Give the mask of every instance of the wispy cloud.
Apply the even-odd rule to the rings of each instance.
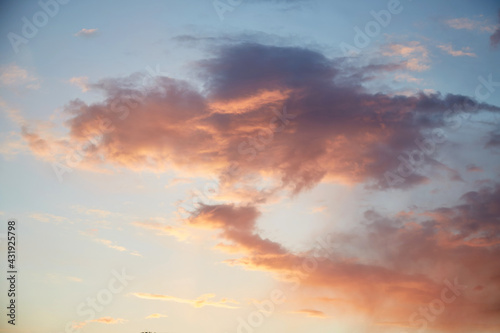
[[[126,322],[126,320],[121,318],[103,317],[90,321],[92,322],[108,324],[120,324]]]
[[[325,313],[321,311],[310,309],[300,309],[302,310],[294,311],[291,313],[299,314],[303,314],[308,316],[309,317],[322,318],[326,318],[327,317]]]
[[[35,90],[40,88],[39,80],[35,75],[31,74],[25,69],[13,64],[0,68],[0,84],[4,86],[11,87],[22,87]]]
[[[71,220],[65,217],[61,216],[59,216],[47,213],[34,213],[29,216],[30,217],[41,222],[48,223],[55,223],[57,224],[62,223],[72,223]]]
[[[149,319],[155,319],[169,317],[163,314],[157,313],[155,313],[150,315],[144,318]]]
[[[316,206],[318,207],[314,207],[310,210],[312,210],[312,213],[319,213],[324,211],[329,207],[325,206]]]
[[[83,322],[73,323],[72,329],[80,329],[91,323],[96,323],[112,325],[117,324],[122,324],[128,321],[122,318],[115,318],[111,317],[107,316],[109,317],[103,317],[92,320],[85,321]]]
[[[485,21],[474,20],[469,18],[456,18],[450,19],[444,21],[445,24],[453,29],[475,31],[473,30],[484,32],[490,32],[490,33],[495,31],[495,26],[490,24]]]
[[[477,57],[476,53],[471,52],[471,48],[469,47],[462,48],[462,50],[454,50],[451,44],[442,44],[437,47],[449,54],[456,57],[458,56],[462,56]]]
[[[404,60],[405,65],[408,70],[415,71],[424,71],[430,69],[430,63],[429,52],[427,48],[418,41],[413,41],[406,43],[392,43],[384,47],[382,51],[384,56],[399,57]]]
[[[165,184],[165,188],[169,188],[179,184],[185,184],[192,183],[193,181],[192,179],[186,178],[173,178],[166,186]]]
[[[54,282],[59,282],[63,280],[79,283],[83,282],[83,279],[77,277],[71,276],[64,276],[53,274],[47,274],[47,277]]]
[[[87,92],[89,89],[88,81],[88,77],[72,77],[68,82],[78,87],[83,91],[81,92]]]
[[[178,227],[166,224],[165,222],[156,222],[153,218],[148,221],[138,221],[130,223],[134,226],[145,229],[153,230],[157,231],[161,235],[166,235],[173,236],[181,240],[185,239],[187,236],[187,231],[183,228]]]
[[[220,307],[222,308],[237,309],[238,307],[230,304],[239,304],[238,302],[227,298],[223,298],[218,301],[210,301],[210,299],[214,298],[216,294],[206,294],[201,296],[194,300],[181,298],[173,296],[145,293],[133,293],[133,295],[139,298],[153,300],[157,300],[174,302],[188,304],[196,308],[200,308],[205,306]]]
[[[104,245],[109,248],[120,252],[129,252],[130,255],[138,256],[142,256],[136,251],[129,251],[126,247],[119,245],[112,241],[107,239],[101,238],[99,238],[95,236],[97,233],[97,229],[91,229],[93,230],[85,231],[80,231],[79,233],[84,236],[90,238],[93,242],[98,243]]]

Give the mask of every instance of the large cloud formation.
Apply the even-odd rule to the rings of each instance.
[[[232,189],[232,203],[200,204],[182,226],[215,230],[221,241],[216,248],[241,256],[226,262],[232,265],[273,273],[281,279],[324,291],[316,300],[325,304],[323,313],[336,312],[327,307],[360,309],[378,323],[411,326],[410,314],[440,295],[444,280],[454,281],[455,277],[468,287],[433,323],[437,328],[474,330],[477,323],[492,329],[500,328],[500,291],[499,240],[500,186],[492,186],[464,194],[460,203],[450,207],[407,212],[394,216],[384,216],[374,211],[366,211],[363,232],[332,236],[330,244],[336,251],[325,250],[297,253],[274,241],[262,237],[258,231],[259,206],[280,189],[295,195],[324,181],[359,183],[378,189],[387,189],[386,172],[400,167],[398,155],[412,151],[418,143],[414,140],[434,135],[438,129],[458,121],[450,113],[499,112],[499,108],[462,95],[418,94],[407,96],[372,93],[364,84],[382,74],[405,68],[407,64],[373,64],[354,66],[347,59],[330,59],[318,52],[296,47],[280,47],[247,43],[221,47],[212,57],[197,63],[194,67],[202,84],[199,90],[189,83],[161,76],[149,85],[142,85],[142,76],[103,80],[88,87],[105,92],[103,101],[89,104],[76,99],[67,105],[69,134],[67,138],[46,137],[27,127],[23,129],[23,135],[37,155],[50,158],[75,146],[83,147],[82,166],[116,165],[133,169],[174,170],[180,174],[218,176],[222,188]],[[185,230],[150,222],[135,225],[180,236]],[[396,186],[409,188],[427,181],[426,176],[415,171]],[[444,166],[452,179],[460,179],[459,175],[449,166]],[[304,267],[315,254],[316,265]],[[440,164],[429,151],[429,163]],[[486,149],[496,149],[491,140]],[[236,192],[244,199],[236,203]]]
[[[295,253],[269,240],[263,240],[255,234],[255,225],[258,214],[255,207],[227,205],[201,206],[188,223],[192,226],[222,230],[221,237],[232,242],[231,246],[219,248],[233,253],[236,248],[244,257],[226,261],[232,265],[274,273],[279,278],[310,289],[309,297],[316,294],[311,290],[321,290],[317,300],[327,312],[334,314],[354,309],[370,316],[372,320],[383,325],[390,323],[403,327],[422,328],[425,320],[427,325],[446,331],[470,331],[476,329],[500,329],[500,267],[498,260],[500,253],[500,184],[469,192],[460,198],[460,203],[451,207],[443,207],[427,211],[404,212],[395,216],[384,216],[372,210],[365,212],[364,230],[350,234],[336,234],[325,238],[308,252]],[[446,304],[446,312],[438,311],[432,300],[454,298]],[[452,290],[449,285],[457,285],[456,297],[450,297]],[[237,231],[238,237],[230,235],[229,230]]]
[[[222,184],[265,176],[279,181],[280,187],[294,193],[310,188],[322,180],[330,180],[348,183],[366,183],[378,188],[388,187],[384,173],[399,167],[398,155],[415,147],[415,140],[447,124],[446,114],[451,110],[475,114],[483,110],[496,112],[500,109],[460,95],[419,94],[412,96],[392,96],[368,91],[362,84],[383,72],[387,73],[401,68],[405,64],[374,64],[354,68],[344,59],[330,59],[317,52],[297,47],[278,47],[247,43],[219,48],[215,56],[194,65],[203,84],[203,91],[198,91],[188,83],[161,76],[150,86],[141,85],[141,76],[135,75],[121,79],[106,79],[90,87],[104,91],[106,98],[101,102],[88,104],[76,99],[65,107],[72,117],[67,121],[70,131],[70,139],[49,141],[28,130],[23,133],[34,149],[41,156],[55,155],[49,146],[84,147],[82,165],[114,164],[132,168],[150,168],[162,171],[171,169],[219,176]],[[396,186],[408,187],[427,181],[425,176],[415,173]],[[233,165],[238,165],[237,170],[227,171]]]

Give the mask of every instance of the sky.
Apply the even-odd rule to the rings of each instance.
[[[382,1],[292,0],[149,0],[145,1],[7,0],[0,3],[0,267],[8,278],[8,221],[15,221],[16,296],[9,296],[10,281],[2,277],[0,332],[38,333],[199,332],[220,333],[329,332],[411,333],[500,332],[500,16],[499,1],[387,0]],[[6,307],[15,300],[15,326]]]

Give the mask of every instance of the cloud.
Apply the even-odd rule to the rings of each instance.
[[[206,294],[201,296],[194,300],[175,297],[174,296],[154,294],[144,293],[133,293],[133,295],[139,298],[153,300],[169,301],[174,302],[188,304],[196,308],[200,308],[206,306],[218,307],[232,309],[237,309],[238,307],[231,304],[239,304],[238,302],[225,298],[223,298],[218,301],[209,301],[216,296],[213,294]]]
[[[148,221],[138,221],[131,223],[133,226],[145,229],[153,230],[158,231],[158,234],[163,235],[168,235],[173,236],[180,240],[184,240],[188,236],[187,231],[183,228],[169,225],[163,222],[156,222],[153,220]]]
[[[122,324],[126,322],[127,322],[127,320],[120,318],[106,317],[103,317],[92,320],[88,320],[83,322],[76,323],[73,323],[72,328],[75,329],[80,329],[91,323],[96,323],[112,325],[117,324]]]
[[[167,316],[162,314],[156,313],[150,315],[144,318],[148,319],[155,319],[169,317]]]
[[[36,90],[40,88],[40,84],[38,78],[31,74],[25,69],[18,66],[14,64],[11,65],[0,67],[0,84],[7,87],[24,87],[24,88]]]
[[[467,18],[453,18],[455,19],[444,20],[445,24],[453,29],[475,31],[473,30],[484,32],[493,32],[495,29],[495,27],[486,23],[487,22],[475,20]]]
[[[41,222],[48,223],[53,223],[57,224],[64,223],[73,223],[68,218],[51,214],[47,213],[34,213],[30,215],[30,217]]]
[[[407,73],[397,73],[394,77],[395,81],[403,81],[415,83],[421,83],[423,80],[419,78],[416,78],[411,75]],[[414,93],[411,94],[414,95]]]
[[[108,324],[120,324],[126,322],[126,320],[121,318],[103,317],[90,321],[92,322]]]
[[[496,29],[497,30],[494,30],[492,35],[490,37],[490,44],[493,48],[497,48],[500,43],[500,9],[498,12],[499,19],[499,23]]]
[[[170,184],[165,185],[165,188],[168,188],[173,187],[179,184],[188,184],[193,182],[193,180],[188,178],[174,178],[168,183]]]
[[[468,164],[466,168],[468,172],[483,172],[484,170],[480,167],[477,166],[473,164]]]
[[[312,213],[318,213],[323,212],[329,207],[325,206],[316,206],[318,207],[313,207],[312,209]]]
[[[83,279],[77,277],[71,276],[62,276],[54,274],[47,274],[47,277],[53,281],[54,282],[59,282],[63,279],[68,281],[80,283],[83,282]]]
[[[82,91],[83,92],[87,92],[89,89],[88,81],[88,77],[74,77],[69,80],[69,82],[73,85],[78,86]]]
[[[327,317],[325,313],[321,311],[309,309],[303,309],[296,311],[292,312],[292,313],[308,315],[306,316],[310,317],[321,318],[325,318]]]
[[[441,44],[443,45],[438,45],[438,48],[453,56],[462,56],[477,57],[477,55],[475,53],[471,52],[468,51],[472,50],[468,47],[466,47],[461,50],[454,50],[451,44]]]
[[[398,57],[404,60],[405,65],[408,70],[415,71],[424,71],[430,69],[430,62],[429,53],[428,49],[417,41],[412,41],[404,44],[400,44],[394,43],[386,45],[383,49],[383,55],[385,56]]]
[[[257,233],[255,222],[257,218],[260,214],[255,207],[248,206],[246,207],[238,207],[234,205],[217,205],[213,206],[207,205],[202,205],[196,212],[194,216],[189,220],[189,225],[200,228],[217,229],[221,229],[222,233],[220,235],[223,239],[231,242],[231,244],[218,244],[217,248],[230,252],[270,253],[277,254],[285,253],[285,250],[278,244],[267,239],[261,238]]]
[[[73,36],[82,37],[89,37],[94,36],[98,33],[98,29],[86,29],[84,28],[82,29]]]
[[[420,307],[428,305],[431,300],[441,297],[442,291],[446,286],[445,280],[461,285],[481,287],[462,290],[460,294],[432,324],[448,332],[447,323],[453,322],[459,327],[472,329],[477,322],[487,323],[486,327],[495,327],[500,324],[498,303],[500,286],[500,265],[495,260],[500,254],[500,226],[497,219],[500,214],[500,184],[491,184],[478,190],[465,193],[454,206],[421,211],[403,212],[394,216],[384,216],[374,211],[366,211],[362,228],[351,233],[337,233],[327,238],[324,245],[315,247],[307,252],[297,253],[287,250],[281,253],[271,252],[248,253],[242,258],[226,260],[228,264],[241,266],[247,269],[265,271],[293,284],[292,291],[300,285],[308,286],[310,290],[320,290],[323,295],[334,294],[335,298],[323,297],[323,302],[335,307],[353,309],[385,322],[408,323],[408,317]],[[467,309],[468,316],[462,316],[463,309]],[[224,224],[216,224],[218,228],[224,229]],[[371,250],[359,252],[360,248]],[[492,297],[484,297],[487,293]]]
[[[34,153],[44,159],[67,147],[82,147],[82,159],[78,167],[90,169],[111,166],[125,167],[134,170],[148,169],[158,172],[175,171],[180,178],[193,177],[218,178],[221,198],[234,198],[240,202],[262,203],[279,197],[280,191],[296,194],[321,182],[365,183],[378,188],[388,188],[384,173],[399,166],[398,154],[415,148],[415,140],[424,134],[445,125],[444,115],[450,108],[459,107],[465,112],[476,113],[483,111],[498,112],[498,107],[478,102],[465,96],[420,93],[410,96],[374,94],[364,88],[362,84],[385,72],[391,72],[400,67],[419,71],[429,68],[428,50],[417,42],[393,44],[386,48],[387,54],[402,57],[403,64],[354,67],[343,59],[330,59],[315,51],[296,47],[275,47],[249,43],[221,47],[210,57],[193,65],[204,85],[202,93],[189,83],[165,77],[158,77],[148,86],[142,85],[139,75],[115,79],[106,79],[89,85],[105,94],[103,101],[88,104],[80,100],[70,101],[64,110],[70,117],[65,123],[69,131],[67,138],[47,138],[35,130],[26,130],[24,135]],[[413,174],[397,187],[406,188],[427,182],[425,175]]]
[[[118,245],[114,242],[110,240],[96,237],[95,235],[97,231],[95,228],[94,230],[88,231],[80,231],[79,233],[84,236],[90,238],[93,242],[98,243],[104,245],[109,248],[120,252],[129,252],[129,254],[136,256],[142,256],[136,251],[130,251],[126,248],[123,246]]]

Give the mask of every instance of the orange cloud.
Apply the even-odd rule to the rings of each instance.
[[[155,314],[152,314],[146,317],[146,319],[153,319],[164,318],[168,316],[161,314],[157,313],[153,313]]]
[[[206,306],[218,307],[232,309],[237,309],[238,307],[230,304],[239,304],[238,302],[225,298],[218,301],[209,301],[216,296],[213,294],[206,294],[201,296],[194,300],[181,298],[173,296],[145,293],[133,293],[133,295],[139,298],[153,300],[169,301],[174,302],[188,304],[196,308],[200,308]]]
[[[159,234],[174,236],[180,240],[184,240],[187,236],[187,232],[185,229],[165,224],[165,223],[149,221],[139,222],[138,221],[131,223],[133,226],[145,229],[153,230],[158,231]]]
[[[325,313],[321,311],[309,309],[302,309],[297,311],[291,312],[293,313],[300,314],[304,314],[308,316],[309,317],[321,318],[325,318],[327,317]]]
[[[103,317],[90,321],[92,322],[108,324],[120,324],[126,322],[126,320],[121,318]]]
[[[157,172],[174,171],[181,177],[217,177],[221,190],[217,198],[229,198],[236,193],[240,202],[265,202],[281,191],[295,194],[312,187],[322,181],[334,181],[346,183],[370,183],[376,188],[387,188],[384,172],[399,167],[398,154],[415,148],[415,140],[424,132],[442,126],[444,113],[453,105],[462,105],[465,112],[477,113],[481,110],[498,113],[499,108],[485,104],[480,104],[464,96],[429,94],[422,93],[406,97],[371,93],[360,88],[373,72],[394,71],[400,64],[375,65],[353,68],[336,59],[328,59],[322,54],[305,49],[272,47],[254,44],[244,44],[224,48],[214,57],[202,61],[196,67],[206,86],[206,92],[202,93],[186,82],[159,76],[151,85],[143,86],[138,75],[120,79],[106,79],[88,86],[105,93],[104,101],[88,104],[79,100],[72,101],[64,108],[70,118],[65,123],[69,130],[68,137],[59,137],[26,127],[22,134],[35,155],[50,161],[62,159],[63,164],[75,161],[71,167],[107,171],[112,166],[124,167],[134,170],[150,169]],[[429,69],[429,51],[417,41],[405,44],[390,44],[384,50],[384,54],[402,58],[405,68],[420,71]],[[426,176],[414,174],[399,186],[408,187],[425,182]],[[259,188],[255,180],[269,179],[269,185]]]
[[[462,290],[451,304],[446,304],[446,311],[434,321],[433,326],[450,332],[457,326],[473,328],[477,321],[489,322],[488,327],[496,327],[500,322],[496,318],[495,301],[500,286],[500,266],[494,263],[496,257],[500,255],[500,229],[495,221],[500,213],[500,185],[466,193],[458,205],[424,212],[401,212],[392,217],[385,217],[373,211],[366,211],[364,232],[353,234],[338,234],[320,247],[316,246],[308,252],[295,253],[269,240],[274,247],[263,247],[259,241],[245,242],[240,240],[256,237],[254,227],[259,214],[255,207],[226,205],[201,207],[188,223],[200,227],[221,230],[220,238],[232,240],[232,245],[224,246],[227,251],[243,253],[243,257],[224,261],[230,265],[237,265],[247,269],[269,272],[279,279],[291,284],[292,291],[302,286],[311,290],[323,290],[335,297],[316,298],[326,306],[331,306],[342,311],[354,311],[378,319],[377,324],[400,323],[411,327],[408,317],[442,296],[443,290],[452,283],[459,285],[480,285],[480,288]],[[226,232],[232,228],[243,234],[240,238],[229,238]],[[488,292],[496,295],[486,299],[481,294],[485,293],[484,284],[488,286]],[[462,310],[467,309],[468,317],[461,316]],[[358,248],[370,248],[361,254]],[[303,314],[320,315],[312,312],[302,311]],[[452,328],[448,322],[458,323]]]

